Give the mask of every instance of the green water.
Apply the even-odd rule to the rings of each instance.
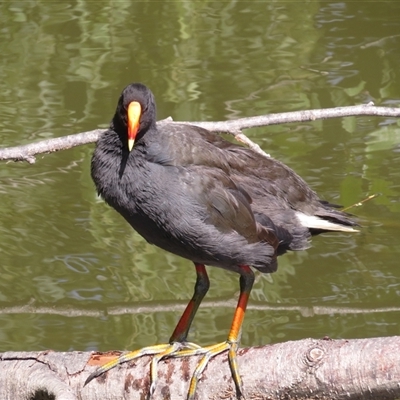
[[[187,2],[49,2],[0,2],[0,141],[4,148],[107,126],[113,114],[120,90],[134,80],[147,84],[156,95],[159,119],[171,116],[176,120],[223,120],[276,112],[360,104],[373,100],[377,105],[398,106],[400,96],[399,57],[400,2],[211,2],[207,1]],[[35,164],[1,162],[0,180],[0,351],[53,349],[61,351],[99,349],[131,349],[168,340],[187,299],[191,296],[195,277],[193,264],[147,244],[112,210],[96,197],[89,171],[93,144],[58,153],[39,156]],[[280,256],[278,273],[268,276],[258,274],[245,321],[242,344],[248,346],[312,337],[357,338],[399,334],[400,258],[400,131],[398,121],[389,118],[357,117],[247,130],[247,134],[269,153],[291,166],[325,199],[348,206],[378,192],[381,196],[352,211],[362,226],[360,234],[327,234],[314,238],[311,250]],[[211,289],[196,319],[189,339],[204,344],[225,340],[238,291],[238,275],[209,267]]]

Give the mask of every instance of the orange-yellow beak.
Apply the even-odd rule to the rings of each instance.
[[[128,117],[128,147],[129,151],[131,151],[133,147],[137,133],[139,128],[139,124],[141,113],[141,105],[137,102],[134,101],[129,104],[127,111]]]

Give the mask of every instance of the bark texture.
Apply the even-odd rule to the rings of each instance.
[[[395,337],[347,340],[322,340],[308,339],[240,350],[238,359],[240,372],[243,379],[244,393],[247,400],[276,399],[348,399],[400,399],[400,337]],[[149,356],[116,367],[83,387],[83,383],[96,366],[105,362],[107,357],[118,355],[119,352],[108,354],[85,352],[72,352],[66,353],[48,351],[44,352],[8,352],[0,354],[0,400],[71,400],[146,399],[149,388]],[[152,400],[167,399],[177,400],[185,399],[191,375],[200,357],[169,359],[160,362],[156,390]],[[237,399],[231,377],[226,354],[221,354],[210,362],[200,380],[197,391],[197,400]]]

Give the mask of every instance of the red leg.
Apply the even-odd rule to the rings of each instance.
[[[185,342],[187,338],[190,327],[201,302],[206,294],[208,290],[210,285],[209,280],[205,266],[201,264],[195,264],[196,271],[197,277],[195,285],[193,297],[189,302],[176,327],[170,338],[170,343],[177,342]]]
[[[89,376],[84,385],[88,384],[92,380],[98,376],[120,364],[145,355],[154,355],[151,365],[151,383],[150,393],[154,392],[157,375],[157,364],[163,357],[172,356],[182,347],[178,344],[183,343],[191,351],[201,348],[193,343],[186,343],[186,339],[192,322],[201,302],[208,290],[210,285],[208,276],[204,265],[200,264],[195,264],[197,276],[194,293],[179,321],[170,339],[170,344],[166,344],[151,346],[125,354],[111,361],[100,367]]]
[[[191,380],[187,398],[187,400],[193,400],[196,392],[197,385],[202,373],[210,359],[223,352],[228,350],[228,356],[231,372],[236,388],[238,398],[243,398],[242,389],[242,384],[237,363],[237,350],[238,350],[242,326],[249,297],[254,281],[254,274],[249,266],[243,265],[239,266],[240,280],[240,294],[228,337],[228,339],[224,342],[204,348],[191,351],[184,351],[180,352],[181,355],[200,354],[204,354],[196,368]]]

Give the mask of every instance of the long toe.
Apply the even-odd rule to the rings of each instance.
[[[202,348],[195,343],[187,342],[174,342],[172,343],[155,345],[146,347],[135,351],[129,352],[97,368],[85,381],[84,386],[86,386],[89,382],[115,367],[126,362],[136,359],[143,356],[153,355],[153,357],[150,366],[150,388],[148,398],[149,400],[151,398],[155,390],[157,382],[157,378],[158,364],[162,359],[170,357],[179,357],[186,355],[202,354],[206,352],[208,348]]]
[[[169,344],[161,344],[147,347],[134,351],[130,352],[118,357],[114,360],[110,361],[96,369],[93,373],[89,375],[84,384],[85,386],[91,381],[95,378],[110,370],[118,365],[138,358],[143,356],[150,355],[154,355],[162,353],[172,346]]]
[[[217,344],[205,347],[198,347],[191,350],[181,350],[174,354],[173,357],[180,357],[198,355],[203,355],[198,364],[192,376],[187,396],[187,400],[194,400],[198,382],[209,361],[214,357],[228,350],[228,356],[232,377],[234,381],[238,399],[244,399],[241,379],[239,373],[237,362],[237,357],[238,343],[227,340]]]
[[[161,352],[155,355],[151,361],[150,370],[150,379],[151,383],[148,397],[151,398],[154,393],[156,387],[158,367],[158,363],[164,358],[171,357],[178,353],[182,348],[186,348],[186,344],[178,342],[173,342],[166,348]],[[188,345],[192,345],[198,347],[198,346],[194,344],[188,343]]]

